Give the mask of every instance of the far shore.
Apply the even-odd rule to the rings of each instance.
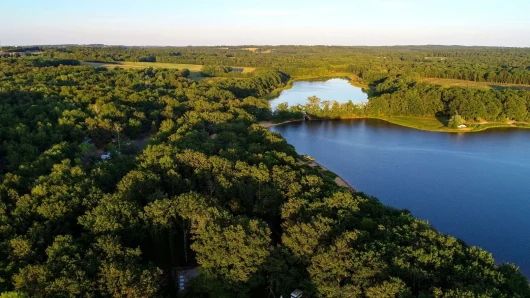
[[[379,116],[356,116],[352,117],[344,117],[336,119],[292,119],[276,123],[271,121],[264,121],[259,123],[268,128],[275,126],[296,122],[307,121],[338,120],[363,119],[376,119],[385,121],[396,125],[425,131],[453,133],[481,132],[489,129],[498,128],[517,128],[530,129],[530,122],[519,122],[515,121],[499,122],[490,122],[486,121],[476,122],[471,122],[463,123],[468,126],[464,128],[450,128],[444,125],[434,117],[408,116],[395,116],[391,117]],[[335,78],[341,78],[348,79],[351,85],[368,90],[371,87],[355,74],[342,72],[338,72],[320,76],[292,77],[285,86],[275,90],[265,97],[270,100],[278,97],[282,91],[292,88],[293,82],[304,81],[316,81],[327,80]]]
[[[340,120],[363,119],[377,119],[401,126],[419,130],[435,132],[458,133],[479,132],[494,128],[515,128],[530,129],[530,123],[510,121],[505,123],[493,122],[465,123],[469,127],[453,129],[445,126],[433,125],[435,118],[419,117],[383,117],[361,116],[355,117],[348,117],[336,119],[312,119],[308,120],[302,119],[292,119],[280,122],[264,121],[258,123],[267,128],[296,122],[307,121],[317,121]],[[430,123],[424,123],[426,122],[432,122]],[[515,125],[519,123],[521,125]]]

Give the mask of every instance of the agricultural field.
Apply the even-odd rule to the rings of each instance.
[[[202,80],[206,78],[202,76],[201,71],[203,69],[203,65],[195,64],[183,64],[169,63],[147,62],[129,62],[127,61],[111,63],[107,63],[93,62],[84,61],[80,64],[95,67],[105,67],[110,68],[117,67],[125,69],[142,69],[150,67],[155,68],[180,69],[190,69],[190,74],[189,78],[196,81]],[[233,67],[233,69],[241,70],[242,73],[251,73],[256,69],[253,67]]]
[[[467,88],[488,89],[498,89],[500,90],[508,88],[525,90],[530,91],[530,85],[514,84],[507,84],[487,82],[477,82],[465,80],[452,79],[434,78],[424,78],[423,81],[429,83],[449,88],[450,87],[463,87]]]
[[[150,67],[157,68],[180,69],[188,68],[191,71],[200,71],[203,66],[194,64],[180,64],[168,63],[146,62],[130,62],[125,61],[125,62],[106,63],[94,62],[82,62],[81,65],[87,65],[95,67],[119,67],[125,69],[141,69]]]
[[[272,52],[272,50],[270,49],[264,50],[260,48],[252,47],[248,47],[250,48],[242,48],[242,50],[251,51],[249,52],[258,53],[267,54]]]
[[[192,72],[198,72],[202,70],[203,65],[193,64],[183,64],[169,63],[147,62],[127,62],[129,61],[111,63],[89,62],[84,61],[80,63],[83,65],[87,65],[95,67],[118,67],[126,69],[141,69],[150,67],[157,68],[180,69],[188,69]],[[253,67],[246,67],[234,66],[233,69],[242,69],[242,73],[249,73],[254,71],[256,69]]]

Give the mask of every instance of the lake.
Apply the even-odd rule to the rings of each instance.
[[[316,96],[323,100],[336,101],[340,103],[348,102],[350,100],[355,103],[367,102],[367,94],[363,92],[361,88],[355,87],[350,84],[348,80],[335,78],[325,81],[300,81],[294,82],[291,89],[288,89],[281,92],[279,97],[270,101],[272,110],[275,110],[278,104],[288,102],[290,107],[299,104],[305,105],[307,102],[307,98],[311,96]]]
[[[492,253],[497,262],[505,261],[516,264],[526,276],[530,276],[530,151],[530,131],[521,129],[497,129],[476,133],[442,133],[422,131],[394,125],[381,120],[369,119],[298,122],[274,127],[270,130],[280,133],[290,144],[294,145],[298,153],[313,156],[320,163],[342,177],[356,189],[379,198],[382,203],[399,208],[407,208],[415,216],[428,221],[439,230],[465,241],[469,244],[481,247]]]

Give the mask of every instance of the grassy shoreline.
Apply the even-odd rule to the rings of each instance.
[[[515,128],[530,129],[530,123],[526,122],[479,122],[469,122],[463,123],[468,127],[452,129],[447,126],[435,116],[429,117],[403,116],[356,116],[352,117],[344,117],[333,119],[313,119],[308,121],[337,120],[362,119],[376,119],[385,121],[396,125],[425,131],[453,133],[474,132],[479,132],[496,128]],[[274,90],[264,98],[270,100],[277,98],[283,90],[291,89],[294,82],[303,81],[323,81],[335,78],[344,78],[349,80],[350,84],[356,87],[369,90],[370,86],[362,81],[362,79],[351,73],[336,73],[328,75],[318,76],[296,77],[290,79],[285,86]],[[286,124],[294,122],[304,121],[304,119],[289,119],[278,123],[272,122],[268,122],[268,127]]]
[[[378,119],[394,124],[410,128],[426,131],[437,132],[460,133],[479,132],[496,128],[517,128],[530,129],[530,124],[522,122],[517,124],[513,123],[487,122],[479,123],[468,122],[464,124],[469,127],[455,129],[446,127],[441,122],[439,127],[433,127],[424,123],[427,122],[433,122],[433,120],[439,121],[434,117],[405,117],[398,116],[394,117],[361,117],[359,118]]]
[[[438,121],[436,117],[406,117],[402,116],[390,117],[362,116],[355,117],[347,117],[335,119],[319,119],[305,120],[308,121],[319,121],[340,120],[363,119],[376,119],[385,121],[389,123],[413,129],[434,132],[459,133],[479,132],[496,128],[511,128],[530,129],[530,123],[498,123],[494,122],[490,123],[466,123],[467,128],[457,129],[448,128],[440,122]],[[306,121],[303,119],[290,119],[280,122],[261,122],[262,125],[268,128],[273,126],[277,126],[295,122]]]

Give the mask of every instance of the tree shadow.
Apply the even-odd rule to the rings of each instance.
[[[447,128],[450,117],[440,112],[435,114],[436,119],[444,126]]]
[[[487,86],[489,86],[489,87],[499,91],[504,91],[505,89],[509,89],[525,91],[530,91],[530,86],[505,86],[492,84]]]

